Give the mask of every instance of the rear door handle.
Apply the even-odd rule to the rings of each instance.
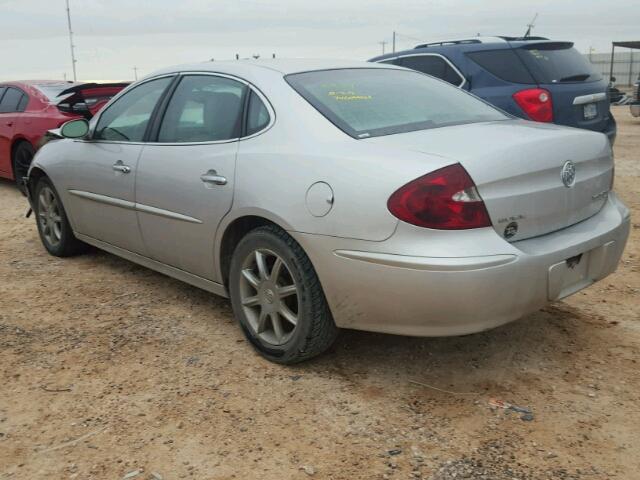
[[[219,185],[226,185],[227,181],[226,177],[217,174],[216,170],[211,169],[208,171],[199,178],[205,183]]]
[[[7,124],[6,125],[10,127],[14,125],[14,122],[13,121],[9,121],[5,123]]]
[[[130,173],[131,169],[129,166],[123,164],[122,160],[118,160],[112,167],[114,171],[120,172],[126,174]]]

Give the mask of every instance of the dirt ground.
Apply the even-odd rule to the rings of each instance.
[[[618,272],[587,290],[514,323],[488,332],[457,338],[411,338],[345,331],[328,354],[300,366],[284,367],[268,363],[253,352],[233,320],[229,302],[97,250],[69,260],[47,256],[39,241],[33,219],[23,219],[26,202],[9,182],[0,182],[0,479],[306,479],[486,478],[491,479],[640,479],[640,151],[640,119],[632,119],[626,106],[614,109],[620,126],[616,148],[616,189],[633,212],[631,237]],[[533,416],[490,406],[492,397],[531,409]]]

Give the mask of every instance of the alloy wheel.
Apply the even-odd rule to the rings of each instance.
[[[285,261],[273,251],[265,249],[258,249],[251,252],[243,262],[240,278],[240,298],[244,312],[250,326],[258,337],[265,342],[274,345],[281,345],[287,342],[293,334],[297,326],[300,309],[300,298],[299,289],[291,272]]]
[[[46,240],[52,247],[56,247],[60,243],[62,235],[62,218],[58,201],[54,193],[50,187],[46,186],[40,190],[38,198],[38,219],[41,229],[42,234]]]

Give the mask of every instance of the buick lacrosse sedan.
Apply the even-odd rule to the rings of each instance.
[[[229,296],[237,320],[252,345],[266,358],[281,363],[298,362],[323,352],[331,345],[340,327],[423,337],[468,334],[501,325],[576,292],[615,271],[629,232],[629,212],[613,192],[613,157],[605,134],[515,119],[463,91],[424,74],[382,64],[275,60],[262,62],[207,63],[166,69],[135,83],[115,97],[90,123],[74,119],[57,132],[63,139],[49,143],[37,155],[26,181],[40,236],[46,249],[55,256],[70,256],[87,243],[219,295]]]

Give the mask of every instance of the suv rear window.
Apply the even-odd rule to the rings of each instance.
[[[561,83],[584,82],[594,82],[602,79],[602,75],[595,70],[586,58],[573,48],[573,44],[553,42],[529,45],[519,48],[516,51],[525,64],[537,79],[539,83]]]
[[[467,56],[484,69],[498,78],[508,82],[526,84],[532,84],[536,83],[531,75],[517,55],[512,49],[501,49],[499,50],[488,50],[467,53]]]
[[[364,138],[455,125],[487,121],[508,120],[507,116],[471,95],[456,88],[417,72],[407,70],[376,68],[360,68],[317,71],[288,75],[284,78],[292,87],[329,120],[346,133],[355,138]]]

